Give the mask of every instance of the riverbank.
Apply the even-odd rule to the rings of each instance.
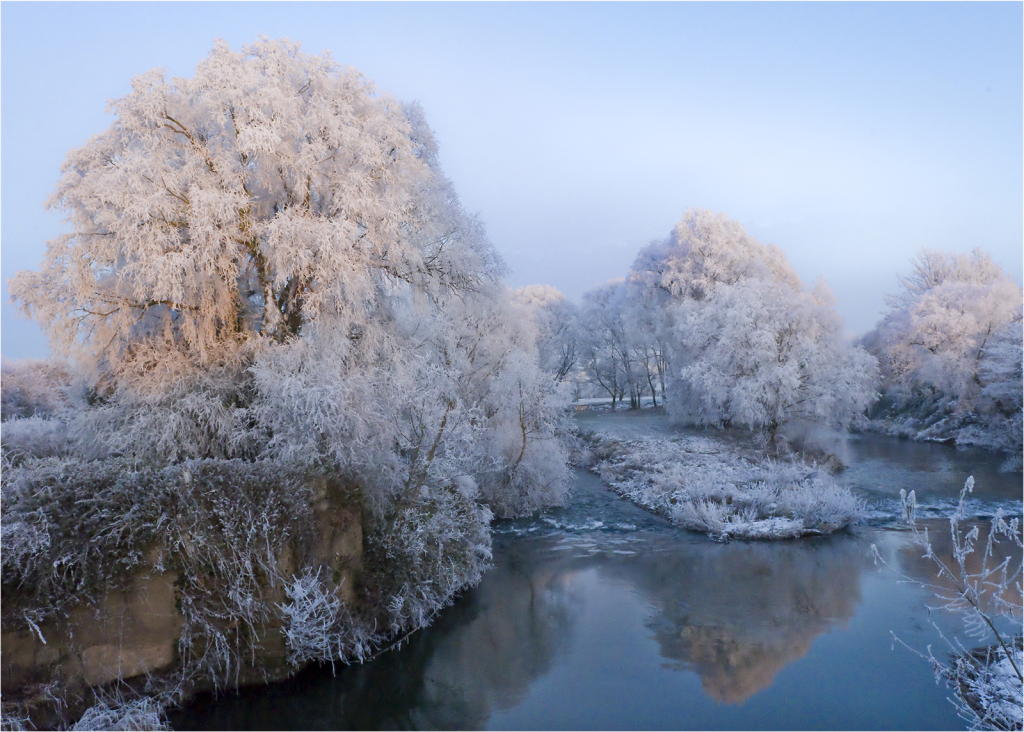
[[[219,697],[204,695],[169,718],[177,729],[955,729],[962,726],[941,685],[935,685],[930,666],[902,647],[893,648],[890,630],[915,649],[940,644],[936,629],[921,620],[933,595],[879,570],[870,559],[872,542],[896,566],[914,577],[932,577],[906,532],[865,525],[856,532],[784,542],[717,542],[680,528],[620,497],[591,472],[576,470],[576,489],[569,505],[527,518],[494,522],[494,567],[429,627],[371,663],[331,669],[310,669],[287,682]],[[935,616],[944,633],[955,634],[956,619]]]

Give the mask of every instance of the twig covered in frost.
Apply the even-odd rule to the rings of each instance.
[[[136,699],[126,699],[117,691],[110,693],[98,693],[96,703],[86,711],[76,724],[69,728],[74,731],[93,730],[167,730],[171,729],[166,720],[165,713],[165,701],[147,695]]]
[[[917,653],[933,664],[937,679],[944,679],[952,688],[958,713],[974,729],[1020,730],[1022,726],[1022,704],[1024,700],[1024,678],[1021,671],[1024,652],[1020,630],[1023,610],[1020,604],[1024,563],[1008,554],[997,561],[995,547],[1003,537],[1018,550],[1023,548],[1019,518],[1005,519],[1000,509],[991,521],[979,568],[973,571],[967,567],[968,557],[975,553],[980,536],[979,525],[964,528],[966,496],[973,491],[974,480],[972,475],[966,481],[957,506],[950,518],[950,533],[952,541],[952,564],[936,554],[930,541],[927,527],[920,531],[915,521],[916,495],[901,490],[901,504],[915,543],[924,549],[924,556],[937,570],[937,583],[922,582],[897,571],[901,579],[931,589],[942,602],[939,608],[962,616],[966,635],[985,645],[968,650],[958,639],[952,642],[942,636],[950,647],[951,663],[945,663],[935,658],[929,646],[927,654]],[[872,545],[876,561],[889,566]]]
[[[29,715],[11,705],[11,708],[4,707],[0,709],[0,730],[14,732],[21,732],[24,730],[29,729],[31,724]]]

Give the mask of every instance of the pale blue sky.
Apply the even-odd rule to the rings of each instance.
[[[575,299],[595,284],[624,274],[640,246],[665,236],[691,205],[725,212],[761,241],[780,245],[807,284],[823,275],[833,288],[850,332],[863,333],[879,318],[885,294],[918,248],[986,249],[1020,282],[1024,236],[1023,4],[1005,3],[45,3],[0,2],[0,240],[4,281],[19,269],[38,267],[48,240],[61,230],[61,215],[42,210],[67,152],[111,124],[105,101],[127,93],[131,76],[162,65],[173,75],[190,75],[218,36],[236,48],[261,34],[298,39],[309,53],[329,50],[338,62],[358,67],[382,89],[403,100],[420,100],[441,144],[441,161],[470,211],[480,212],[492,240],[512,269],[508,284],[550,283]],[[2,353],[12,358],[45,356],[45,342],[34,324],[15,318],[3,285]]]

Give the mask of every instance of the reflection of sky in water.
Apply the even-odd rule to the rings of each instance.
[[[912,576],[930,579],[934,576],[905,532],[868,527],[830,537],[783,542],[717,544],[679,529],[619,498],[589,473],[577,472],[577,492],[571,506],[535,518],[495,523],[494,567],[480,583],[401,649],[362,666],[304,673],[292,681],[221,700],[171,720],[183,728],[377,729],[381,728],[632,729],[943,729],[962,727],[926,662],[891,641],[890,630],[913,648],[944,650],[925,605],[935,605],[932,593],[898,582],[891,571],[874,567],[869,548],[873,542],[891,565]],[[845,476],[947,475],[923,472],[928,456],[895,466],[903,441],[894,455],[869,442],[859,447],[861,459]],[[963,455],[944,446],[928,445],[946,455],[943,470],[955,475]],[[948,632],[958,630],[958,623],[937,612],[931,616]],[[644,422],[613,416],[627,426]]]

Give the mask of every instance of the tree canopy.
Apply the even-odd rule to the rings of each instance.
[[[354,341],[380,332],[369,326],[395,291],[409,286],[426,295],[481,285],[501,271],[500,262],[484,241],[480,226],[461,211],[451,186],[436,169],[437,146],[420,110],[380,94],[357,70],[340,68],[330,57],[305,54],[295,42],[262,39],[235,52],[220,40],[192,78],[169,78],[158,68],[134,78],[131,93],[108,104],[117,122],[68,156],[49,206],[66,212],[72,231],[50,242],[41,272],[20,272],[10,281],[13,297],[46,328],[56,353],[74,358],[89,356],[116,363],[131,357],[141,342],[182,351],[200,363],[216,357],[224,343],[257,335],[279,341],[323,327],[341,330]]]

